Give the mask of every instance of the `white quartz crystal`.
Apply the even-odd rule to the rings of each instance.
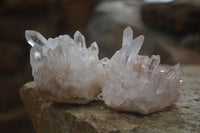
[[[30,54],[30,58],[32,69],[32,73],[34,77],[34,80],[40,91],[49,99],[57,102],[72,103],[84,104],[90,101],[99,94],[101,90],[99,82],[102,74],[103,68],[102,64],[98,58],[98,54],[99,50],[96,42],[92,43],[88,49],[86,48],[85,39],[81,33],[77,31],[74,35],[74,39],[67,35],[63,35],[55,38],[54,39],[50,38],[47,41],[39,32],[29,30],[25,32],[26,38],[28,43],[32,46]]]
[[[177,101],[180,95],[180,82],[181,72],[179,64],[178,64],[167,70],[159,68],[160,59],[160,55],[152,55],[150,58],[147,56],[138,55],[145,37],[140,36],[133,40],[133,33],[132,28],[128,27],[124,30],[122,44],[122,48],[113,55],[111,59],[105,58],[99,61],[98,54],[99,50],[96,42],[92,43],[90,47],[86,49],[85,38],[78,30],[74,35],[74,39],[67,35],[64,35],[54,38],[45,39],[41,34],[35,31],[26,31],[26,38],[29,44],[32,46],[30,56],[31,63],[34,80],[40,91],[44,96],[53,101],[59,102],[84,104],[87,103],[96,97],[100,92],[102,87],[104,101],[107,106],[118,110],[135,112],[143,114],[147,114],[162,110]]]
[[[103,93],[103,98],[107,106],[119,110],[135,112],[143,114],[147,114],[158,111],[162,110],[167,107],[171,105],[178,100],[180,93],[180,86],[179,79],[180,81],[181,72],[179,64],[178,64],[167,70],[162,69],[158,67],[160,60],[160,55],[153,55],[149,58],[148,56],[137,55],[142,45],[144,38],[142,35],[133,40],[133,32],[131,28],[127,27],[124,31],[123,35],[122,48],[113,55],[111,59],[105,58],[101,60],[103,64],[105,70],[104,75],[101,80],[101,84]]]

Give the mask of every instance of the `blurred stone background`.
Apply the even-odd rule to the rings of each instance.
[[[55,37],[61,34],[69,34],[72,36],[76,30],[80,30],[86,37],[87,45],[90,45],[91,42],[96,41],[100,48],[100,56],[101,58],[105,56],[111,57],[121,46],[122,32],[126,26],[131,26],[134,31],[134,38],[141,34],[145,35],[145,39],[144,44],[140,53],[149,55],[153,54],[157,54],[161,55],[161,63],[168,64],[175,64],[178,62],[186,64],[200,64],[200,0],[0,0],[0,73],[0,132],[30,133],[34,133],[34,130],[19,97],[19,89],[25,82],[33,80],[29,61],[29,54],[30,46],[26,43],[24,35],[25,30],[30,29],[38,31],[46,37]]]

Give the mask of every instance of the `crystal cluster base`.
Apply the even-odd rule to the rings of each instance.
[[[123,37],[123,41],[122,48],[114,54],[110,60],[105,58],[103,62],[105,71],[102,80],[102,85],[103,97],[106,104],[109,107],[120,110],[127,111],[135,112],[143,114],[147,114],[158,111],[162,110],[167,107],[171,105],[178,100],[180,93],[180,84],[179,82],[181,74],[179,63],[168,70],[158,68],[160,61],[160,55],[152,55],[151,57],[138,55],[138,53],[142,45],[144,38],[142,35],[133,40],[133,30],[129,27],[124,30]]]
[[[31,57],[32,75],[33,73],[35,83],[36,83],[42,93],[49,99],[57,102],[72,103],[85,104],[92,100],[99,94],[101,90],[99,82],[102,71],[102,65],[98,58],[98,54],[99,50],[96,42],[92,43],[88,49],[86,48],[85,39],[81,33],[77,31],[74,35],[74,39],[67,35],[60,36],[53,39],[49,38],[47,41],[40,33],[33,31],[26,31],[26,38],[29,43],[33,46],[30,53]]]

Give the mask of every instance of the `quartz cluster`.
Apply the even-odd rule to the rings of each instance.
[[[40,91],[50,100],[58,102],[83,104],[87,103],[94,99],[102,90],[103,94],[103,98],[107,106],[118,110],[135,112],[143,114],[147,114],[162,110],[171,105],[178,100],[180,93],[180,82],[181,73],[179,64],[167,70],[162,69],[158,67],[160,60],[160,55],[152,55],[150,58],[147,56],[138,55],[145,37],[140,36],[133,40],[133,30],[128,26],[124,31],[123,35],[122,48],[113,55],[111,59],[105,58],[99,60],[98,55],[99,50],[96,42],[92,43],[90,47],[86,49],[85,38],[78,30],[74,35],[74,39],[67,35],[64,35],[54,38],[45,39],[41,34],[35,31],[26,30],[26,38],[29,44],[32,46],[30,56],[31,63],[34,80]]]
[[[67,35],[63,35],[55,38],[54,39],[50,38],[47,40],[39,33],[28,29],[25,33],[27,42],[32,46],[30,54],[30,58],[32,69],[32,73],[34,77],[34,80],[40,91],[49,99],[58,102],[83,104],[87,103],[92,100],[99,94],[101,90],[99,82],[103,69],[102,65],[98,58],[98,54],[99,50],[96,42],[92,43],[90,47],[86,48],[85,38],[81,33],[77,31],[74,35],[74,39]]]
[[[138,55],[140,49],[142,45],[144,38],[142,35],[133,40],[133,32],[131,28],[127,27],[123,33],[123,37],[122,48],[114,54],[110,60],[105,58],[103,62],[105,72],[101,82],[102,82],[102,86],[103,96],[106,105],[112,108],[125,111],[138,112],[136,113],[147,114],[162,110],[167,107],[171,105],[178,100],[180,93],[180,84],[179,82],[181,74],[180,68],[179,64],[167,70],[162,69],[158,68],[160,61],[160,55],[152,55],[150,58],[147,56]]]

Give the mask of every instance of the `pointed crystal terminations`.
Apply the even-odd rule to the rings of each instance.
[[[99,81],[101,76],[103,72],[103,66],[101,62],[98,57],[98,51],[99,53],[98,47],[96,43],[92,43],[88,49],[86,48],[85,39],[81,33],[77,31],[74,36],[74,39],[67,35],[63,35],[55,38],[54,39],[50,38],[47,41],[39,32],[33,31],[26,31],[25,34],[28,43],[32,46],[30,54],[30,58],[34,80],[40,91],[45,97],[52,101],[58,102],[69,103],[84,104],[89,102],[95,98],[100,92],[101,90]]]
[[[28,43],[33,47],[35,45],[43,45],[47,44],[47,42],[46,38],[43,37],[39,32],[31,30],[26,30],[25,32],[25,36]]]
[[[101,60],[105,71],[101,81],[101,83],[103,94],[103,98],[107,106],[115,109],[125,111],[136,112],[142,114],[147,114],[162,110],[167,107],[171,105],[178,100],[180,93],[180,84],[179,82],[181,75],[180,65],[178,64],[168,70],[165,70],[158,68],[160,61],[160,55],[153,55],[150,59],[148,56],[144,56],[138,55],[140,49],[142,45],[144,38],[142,35],[133,40],[133,32],[129,26],[124,30],[123,37],[123,41],[122,48],[114,54],[110,60],[106,58]]]
[[[92,43],[89,48],[86,47],[85,38],[78,30],[74,35],[74,39],[67,35],[64,35],[54,38],[45,39],[39,32],[29,30],[25,32],[27,42],[32,46],[30,54],[30,58],[34,80],[42,95],[52,101],[58,102],[69,103],[84,104],[89,102],[100,93],[102,87],[104,101],[107,106],[118,110],[134,112],[142,114],[147,114],[162,110],[176,102],[180,95],[180,81],[181,74],[180,65],[178,64],[167,70],[161,69],[158,66],[160,62],[160,55],[152,55],[151,57],[138,55],[144,40],[144,36],[140,36],[133,40],[133,33],[132,28],[128,27],[123,31],[122,48],[113,55],[111,59],[104,58],[100,61],[98,57],[99,49],[96,42]]]

